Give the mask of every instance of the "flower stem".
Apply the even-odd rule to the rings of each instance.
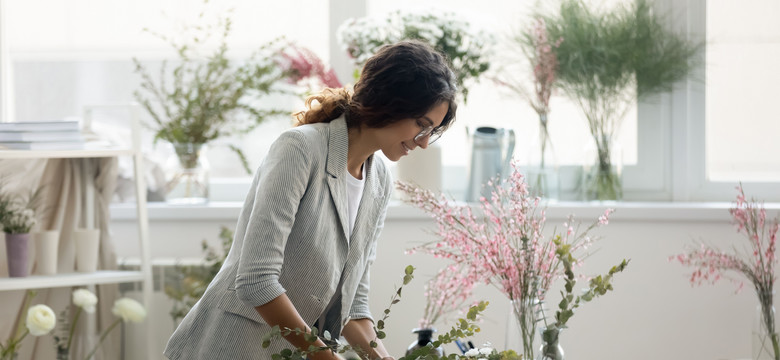
[[[105,339],[110,332],[121,322],[121,318],[116,320],[115,320],[106,331],[104,331],[100,338],[98,342],[90,352],[85,358],[85,360],[88,360],[93,357],[95,353],[99,347]]]
[[[69,330],[68,339],[66,350],[66,352],[70,350],[74,332],[76,324],[81,313],[82,309],[81,307],[78,307],[73,321]]]

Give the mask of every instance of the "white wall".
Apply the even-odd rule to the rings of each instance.
[[[563,333],[561,341],[568,357],[584,360],[611,359],[654,360],[713,359],[750,358],[750,333],[757,301],[749,285],[740,294],[734,294],[734,287],[727,282],[700,288],[690,288],[685,267],[667,261],[668,256],[681,252],[685,243],[701,239],[724,248],[743,242],[729,222],[727,204],[630,204],[620,204],[609,225],[599,233],[604,236],[582,270],[588,274],[602,273],[623,258],[631,258],[630,266],[614,280],[615,291],[580,308],[570,322],[570,328]],[[381,314],[400,280],[403,269],[408,263],[417,267],[416,278],[403,292],[402,302],[393,307],[387,326],[386,346],[397,358],[415,337],[410,332],[417,324],[424,306],[423,285],[442,263],[426,255],[405,255],[403,251],[419,242],[432,239],[433,222],[416,210],[403,205],[391,207],[378,251],[378,258],[372,271],[371,307],[374,314]],[[233,227],[239,210],[233,205],[207,209],[180,209],[175,213],[163,208],[150,208],[152,252],[154,258],[200,257],[200,241],[205,238],[216,243],[219,226],[223,224]],[[477,297],[490,301],[480,335],[474,341],[476,345],[488,341],[503,349],[509,309],[507,300],[494,288],[482,285]],[[132,257],[138,254],[131,208],[114,208],[112,227],[119,257]],[[573,203],[555,205],[548,210],[548,229],[562,222],[567,214],[574,213],[586,223],[597,217],[606,206]],[[157,322],[160,352],[172,329],[164,297],[159,296],[161,306],[151,310],[149,319]],[[549,299],[557,304],[557,290],[551,290]],[[130,343],[127,349],[133,349],[134,335],[129,328]]]

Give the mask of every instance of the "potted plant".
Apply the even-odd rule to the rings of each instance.
[[[153,120],[150,126],[155,133],[154,141],[163,140],[172,144],[176,153],[177,167],[167,182],[168,200],[176,202],[176,196],[184,203],[202,203],[208,201],[208,166],[204,160],[205,146],[216,139],[249,132],[270,117],[290,112],[286,110],[259,108],[256,103],[259,98],[281,91],[274,85],[288,75],[280,69],[274,60],[276,40],[262,46],[248,59],[241,61],[231,60],[228,56],[227,38],[231,30],[231,21],[229,17],[219,17],[215,25],[185,26],[183,41],[144,29],[169,44],[178,54],[177,63],[169,73],[166,60],[162,66],[159,78],[153,76],[146,66],[134,57],[135,71],[141,78],[141,88],[133,94]],[[230,149],[238,155],[246,171],[251,172],[245,156],[237,145],[229,145]],[[208,54],[202,54],[201,48],[209,43],[216,43],[216,48]]]
[[[8,263],[9,277],[26,277],[29,273],[29,266],[28,262],[29,254],[30,231],[36,222],[35,212],[39,207],[41,189],[39,188],[31,193],[26,198],[13,193],[9,193],[7,190],[0,190],[0,224],[5,235],[6,251]]]
[[[545,22],[547,36],[551,39],[564,39],[553,50],[557,59],[557,86],[580,106],[588,122],[591,137],[596,146],[595,165],[587,165],[583,175],[582,189],[586,199],[617,200],[622,197],[622,183],[620,177],[618,159],[614,159],[615,138],[630,105],[636,100],[643,100],[653,95],[671,90],[675,83],[686,78],[695,65],[694,56],[701,46],[664,27],[662,20],[645,0],[638,0],[627,6],[616,7],[608,12],[597,12],[590,9],[580,0],[563,0],[558,13],[537,15]]]

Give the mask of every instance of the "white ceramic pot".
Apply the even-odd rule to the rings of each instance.
[[[93,272],[97,271],[100,236],[100,229],[75,229],[73,233],[73,238],[76,249],[76,271],[81,272]]]
[[[35,246],[36,269],[35,273],[39,275],[53,275],[57,273],[58,248],[60,231],[56,230],[52,230],[46,231],[35,232],[31,234],[33,242]]]

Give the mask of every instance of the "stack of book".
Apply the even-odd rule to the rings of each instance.
[[[56,121],[14,122],[0,123],[0,149],[50,150],[61,149],[80,149],[84,148],[84,141],[79,128],[79,122],[76,120],[62,120]]]

